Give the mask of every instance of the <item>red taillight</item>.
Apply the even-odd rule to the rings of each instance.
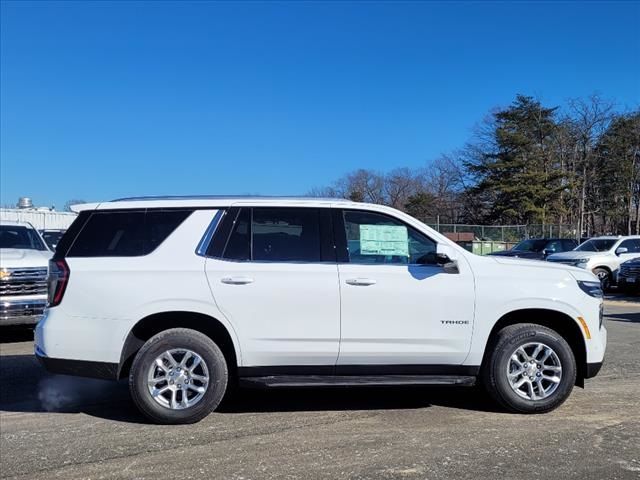
[[[50,261],[49,266],[48,289],[48,307],[54,307],[59,305],[63,298],[70,275],[70,270],[65,260],[54,260]]]

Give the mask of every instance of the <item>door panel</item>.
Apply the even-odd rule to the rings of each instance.
[[[218,251],[220,258],[207,258],[206,273],[214,300],[235,329],[240,342],[242,366],[334,365],[337,360],[340,334],[340,304],[337,268],[334,249],[326,246],[332,237],[329,211],[309,208],[242,208],[233,212],[235,218],[228,218],[220,230],[229,238],[222,242],[214,236],[213,242],[220,247]]]
[[[436,243],[395,218],[365,212],[360,215],[353,215],[346,211],[346,227],[334,224],[337,233],[342,228],[344,237],[340,243],[346,245],[348,261],[338,265],[341,293],[341,339],[338,365],[388,365],[461,364],[469,352],[473,324],[474,302],[474,282],[471,270],[461,257],[458,273],[446,273],[441,266],[416,264],[429,250],[435,251]],[[400,241],[406,241],[409,245],[399,245]]]
[[[336,264],[290,264],[239,262],[207,259],[206,266],[207,276],[213,296],[218,306],[233,326],[239,339],[242,353],[242,366],[319,365],[334,365],[337,359],[340,333],[339,325],[340,303]]]

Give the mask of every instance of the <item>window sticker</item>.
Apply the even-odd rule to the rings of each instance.
[[[408,232],[407,227],[403,226],[389,225],[371,225],[359,224],[360,234],[360,254],[365,255],[373,255],[400,256],[409,257],[408,238]]]

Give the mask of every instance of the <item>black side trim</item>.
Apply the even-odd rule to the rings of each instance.
[[[412,386],[435,385],[446,385],[473,386],[477,380],[475,376],[420,375],[392,375],[358,376],[304,375],[282,375],[278,376],[248,377],[240,378],[240,384],[247,387],[274,388],[327,387],[378,386]]]
[[[587,363],[586,368],[585,374],[585,378],[592,378],[596,376],[599,372],[603,364],[603,362],[598,362],[600,363]]]
[[[45,369],[51,373],[102,379],[113,380],[118,380],[118,364],[114,363],[73,360],[53,358],[36,355],[37,359]]]
[[[238,377],[259,377],[289,375],[323,375],[354,376],[397,375],[438,375],[461,376],[477,376],[480,370],[480,366],[452,365],[340,365],[336,366],[330,365],[309,366],[299,365],[292,366],[238,367]]]

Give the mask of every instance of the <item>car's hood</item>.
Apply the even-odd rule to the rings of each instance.
[[[517,258],[530,259],[543,259],[543,252],[535,252],[517,251],[509,250],[505,251],[495,252],[491,253],[490,256],[496,256]]]
[[[501,264],[513,266],[519,266],[534,267],[550,269],[569,271],[578,271],[582,272],[585,270],[563,264],[559,264],[526,259],[504,257],[494,256],[487,256],[492,259]]]
[[[0,268],[17,268],[40,267],[44,267],[48,266],[48,260],[52,257],[53,253],[47,250],[19,249],[8,248],[6,249],[0,249]]]
[[[577,260],[583,258],[588,258],[601,255],[606,255],[607,252],[599,252],[577,251],[569,251],[553,254],[547,257],[548,260]]]
[[[623,263],[622,264],[621,266],[640,266],[640,257],[636,257],[638,258],[634,258]]]

